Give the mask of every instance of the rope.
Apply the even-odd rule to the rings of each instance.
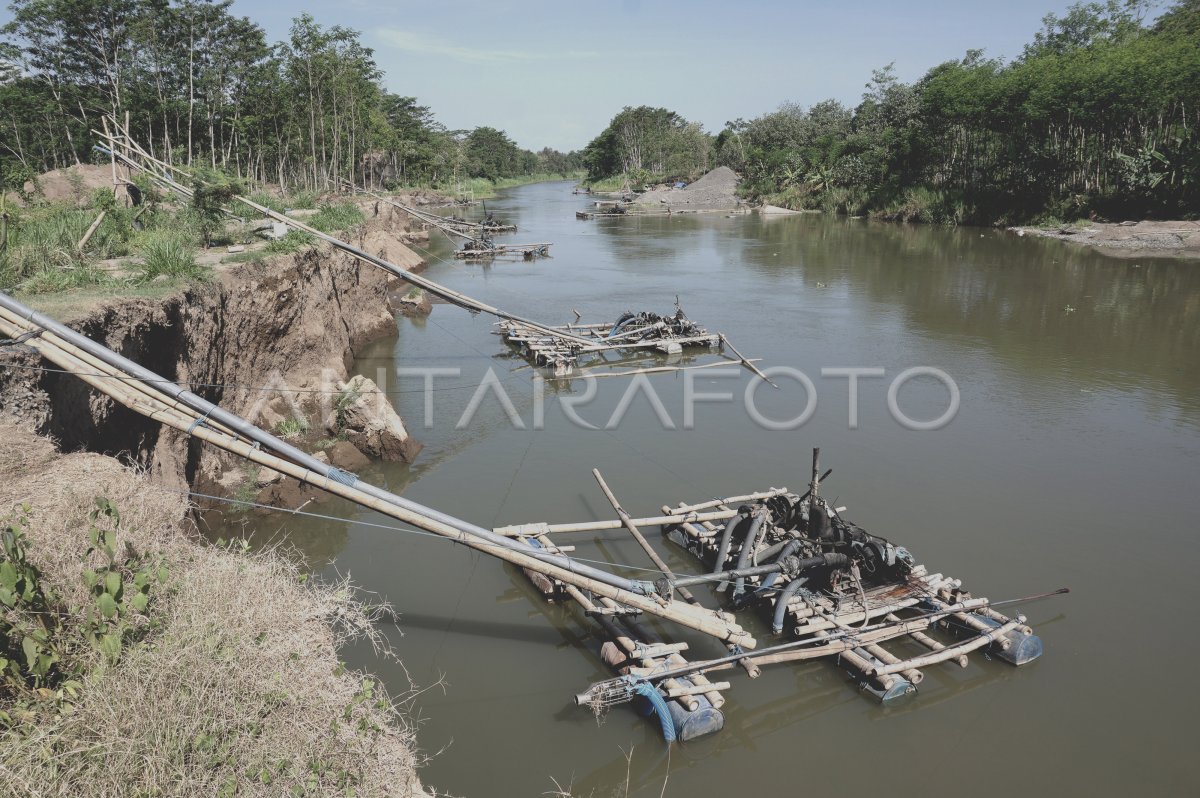
[[[0,340],[0,346],[15,346],[23,344],[27,341],[42,334],[44,330],[40,328],[29,331],[11,339],[4,339]]]

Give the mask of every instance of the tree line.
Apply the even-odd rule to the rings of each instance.
[[[540,173],[567,174],[581,167],[580,155],[547,149],[537,153],[519,148],[504,132],[489,127],[450,131],[437,122],[431,109],[411,97],[387,92],[379,66],[357,32],[340,26],[322,27],[307,13],[295,18],[285,41],[270,44],[260,25],[232,11],[232,0],[15,0],[9,6],[14,19],[0,31],[0,174],[11,187],[40,172],[94,160],[92,132],[106,115],[129,120],[133,136],[156,157],[181,165],[203,164],[251,181],[278,183],[287,190],[326,191],[347,180],[373,187],[400,185],[448,186],[467,178],[505,179]]]
[[[913,84],[900,81],[890,66],[875,71],[856,107],[829,100],[805,108],[792,103],[753,119],[732,121],[717,136],[708,136],[667,109],[625,108],[582,154],[592,181],[646,169],[662,178],[694,177],[714,164],[728,165],[743,176],[745,193],[777,204],[912,221],[1006,223],[1039,218],[1073,219],[1091,215],[1118,217],[1196,217],[1200,205],[1200,0],[1178,0],[1151,21],[1151,0],[1108,0],[1075,4],[1062,16],[1051,14],[1020,56],[1009,62],[970,49],[963,58],[935,66]]]

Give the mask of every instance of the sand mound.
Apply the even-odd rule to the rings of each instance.
[[[742,204],[735,193],[741,180],[729,167],[721,166],[711,171],[695,182],[682,189],[659,186],[645,193],[634,201],[635,205],[667,207],[682,210],[714,210],[733,209]]]
[[[25,191],[35,198],[53,202],[74,202],[79,205],[86,205],[97,188],[113,188],[112,170],[110,166],[78,165],[63,169],[54,170],[41,174],[33,181],[27,181],[24,187]]]

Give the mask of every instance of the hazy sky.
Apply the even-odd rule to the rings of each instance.
[[[1070,0],[1014,0],[986,3],[975,0],[874,0],[802,2],[749,1],[563,0],[556,2],[431,2],[344,0],[340,2],[235,0],[233,11],[262,23],[272,41],[286,37],[291,18],[306,10],[324,25],[342,25],[361,31],[365,43],[374,49],[390,91],[418,97],[450,129],[489,125],[506,130],[523,147],[581,148],[625,105],[667,106],[715,133],[730,119],[760,115],[789,100],[808,105],[828,97],[856,103],[873,69],[894,61],[900,78],[913,81],[938,62],[961,57],[967,48],[982,48],[992,56],[1015,57],[1039,27],[1044,13],[1064,11]],[[0,9],[0,24],[11,16]]]

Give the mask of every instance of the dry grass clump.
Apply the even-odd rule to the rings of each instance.
[[[417,781],[413,734],[398,706],[370,679],[340,666],[336,647],[351,637],[373,633],[369,613],[346,584],[320,585],[304,579],[295,564],[275,551],[248,553],[191,543],[179,529],[185,510],[184,498],[150,486],[145,477],[108,458],[84,453],[52,457],[47,443],[14,427],[0,427],[0,508],[23,502],[31,504],[28,556],[69,606],[80,606],[88,594],[81,581],[81,556],[88,546],[88,514],[97,495],[105,495],[122,513],[117,548],[160,555],[171,571],[165,590],[150,606],[147,632],[141,641],[125,647],[115,665],[96,653],[76,698],[57,705],[0,732],[0,782],[12,796],[425,795]]]

